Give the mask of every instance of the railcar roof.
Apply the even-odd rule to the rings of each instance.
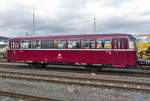
[[[119,33],[115,34],[90,34],[76,35],[68,35],[54,36],[46,36],[32,37],[19,37],[9,39],[11,40],[27,40],[42,39],[65,39],[78,38],[76,39],[81,38],[121,38],[119,37],[124,38],[135,38],[130,34],[126,34]]]

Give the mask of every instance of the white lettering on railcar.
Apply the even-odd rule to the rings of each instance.
[[[60,53],[58,53],[57,57],[58,59],[62,59],[62,54]]]

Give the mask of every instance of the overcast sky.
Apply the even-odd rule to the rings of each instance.
[[[148,0],[0,0],[0,36],[12,37],[25,36],[27,32],[29,36],[30,35],[40,36],[51,35],[60,35],[83,34],[89,34],[94,33],[94,26],[93,28],[94,17],[95,15],[96,21],[96,33],[150,33],[150,1]],[[35,12],[35,34],[33,34],[33,12]]]

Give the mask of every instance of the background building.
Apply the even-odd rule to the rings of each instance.
[[[9,38],[5,37],[0,37],[0,59],[6,58],[7,56],[6,55],[8,46],[8,42]]]

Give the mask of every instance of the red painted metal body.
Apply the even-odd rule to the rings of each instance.
[[[81,49],[83,48],[77,49],[36,49],[8,49],[7,53],[8,61],[17,61],[15,62],[22,61],[32,61],[49,62],[53,62],[78,63],[82,63],[101,64],[108,64],[120,66],[131,66],[136,65],[136,50],[124,48],[115,47],[113,46],[114,42],[113,40],[117,38],[125,38],[123,39],[133,38],[131,35],[127,34],[97,34],[95,35],[80,35],[62,36],[58,36],[40,37],[34,37],[16,38],[10,39],[10,41],[21,40],[33,40],[50,39],[54,40],[55,39],[75,39],[94,38],[94,39],[101,38],[112,38],[112,48],[110,49]]]

